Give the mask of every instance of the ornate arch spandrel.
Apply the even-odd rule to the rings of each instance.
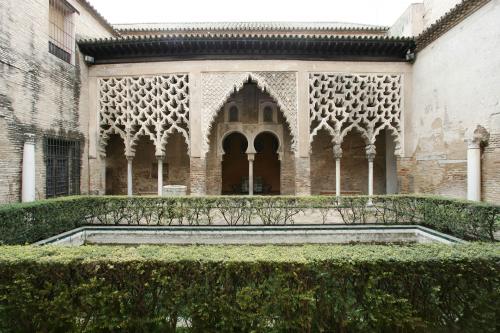
[[[403,106],[402,101],[403,86],[401,74],[362,74],[340,73],[310,73],[309,80],[310,128],[310,143],[320,129],[326,129],[332,136],[332,142],[337,145],[341,144],[344,138],[351,130],[358,130],[369,145],[374,145],[377,136],[382,129],[386,129],[390,131],[396,146],[395,155],[401,155],[401,118]]]
[[[296,151],[297,129],[297,76],[295,72],[211,72],[202,74],[202,135],[203,139],[202,144],[202,153],[205,154],[209,151],[209,141],[208,137],[215,118],[218,112],[224,105],[233,93],[240,90],[248,81],[255,82],[260,89],[268,93],[276,102],[284,115],[292,136],[292,150]]]

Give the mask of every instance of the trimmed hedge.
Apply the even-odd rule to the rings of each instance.
[[[440,244],[403,246],[356,245],[348,246],[306,245],[302,246],[172,246],[108,247],[104,246],[62,247],[0,246],[0,332],[175,332],[178,328],[190,332],[497,332],[500,300],[500,247],[495,244],[474,244],[448,246]]]
[[[367,205],[368,196],[344,197],[338,198],[330,196],[293,197],[287,196],[265,197],[254,196],[184,197],[140,197],[90,196],[72,197],[38,201],[33,203],[6,205],[0,206],[0,244],[21,244],[32,243],[80,226],[92,224],[115,225],[205,225],[212,224],[216,214],[222,217],[228,226],[256,223],[267,225],[282,225],[294,223],[294,217],[311,209],[319,211],[323,217],[333,213],[338,213],[346,224],[374,223],[389,224],[420,224],[468,240],[494,241],[494,234],[500,225],[500,206],[438,197],[407,195],[373,197],[373,206]]]

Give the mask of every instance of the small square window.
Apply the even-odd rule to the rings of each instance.
[[[238,122],[239,120],[239,111],[237,107],[233,105],[229,109],[229,122]]]

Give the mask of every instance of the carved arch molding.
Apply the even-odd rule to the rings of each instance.
[[[187,74],[170,74],[158,76],[119,77],[103,78],[98,80],[99,92],[99,142],[101,154],[104,154],[109,135],[118,134],[124,140],[126,156],[134,156],[136,143],[142,135],[149,137],[155,146],[155,155],[164,157],[167,142],[169,135],[176,131],[182,134],[189,149],[190,145],[189,132],[189,78]]]
[[[358,131],[365,140],[367,147],[367,154],[374,153],[376,137],[382,129],[388,130],[392,135],[395,145],[395,152],[396,156],[401,156],[401,117],[403,105],[402,96],[402,75],[384,74],[355,74],[333,73],[311,73],[309,77],[310,129],[310,140],[311,144],[318,130],[325,129],[331,134],[334,147],[334,153],[341,154],[340,146],[346,135],[353,130]]]
[[[220,72],[202,73],[202,135],[203,139],[202,144],[202,151],[205,155],[209,149],[209,133],[213,125],[214,120],[218,112],[225,104],[232,94],[240,90],[249,81],[256,83],[261,90],[266,92],[273,98],[284,115],[292,136],[292,151],[296,151],[297,131],[297,76],[295,72],[275,72],[268,71],[264,72]]]

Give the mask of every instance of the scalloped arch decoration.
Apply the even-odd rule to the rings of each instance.
[[[101,154],[103,154],[110,134],[119,134],[124,141],[126,156],[135,156],[135,146],[140,136],[146,136],[154,143],[156,156],[163,156],[169,135],[176,131],[182,134],[189,149],[190,145],[189,128],[189,78],[187,74],[169,74],[160,76],[114,77],[98,79],[99,93],[99,143]]]
[[[347,134],[354,129],[360,132],[367,145],[371,146],[375,144],[376,137],[382,129],[387,129],[394,139],[396,155],[401,155],[401,118],[403,105],[402,98],[402,75],[396,74],[354,74],[332,73],[310,73],[309,81],[310,127],[310,144],[320,129],[325,129],[332,135],[332,142],[336,145],[340,145]]]
[[[268,93],[276,102],[284,115],[292,136],[292,151],[296,151],[297,123],[297,76],[295,72],[211,72],[202,74],[202,135],[203,139],[202,144],[202,153],[205,154],[209,151],[209,133],[218,112],[224,105],[233,93],[240,90],[248,81],[255,82],[260,89]]]

